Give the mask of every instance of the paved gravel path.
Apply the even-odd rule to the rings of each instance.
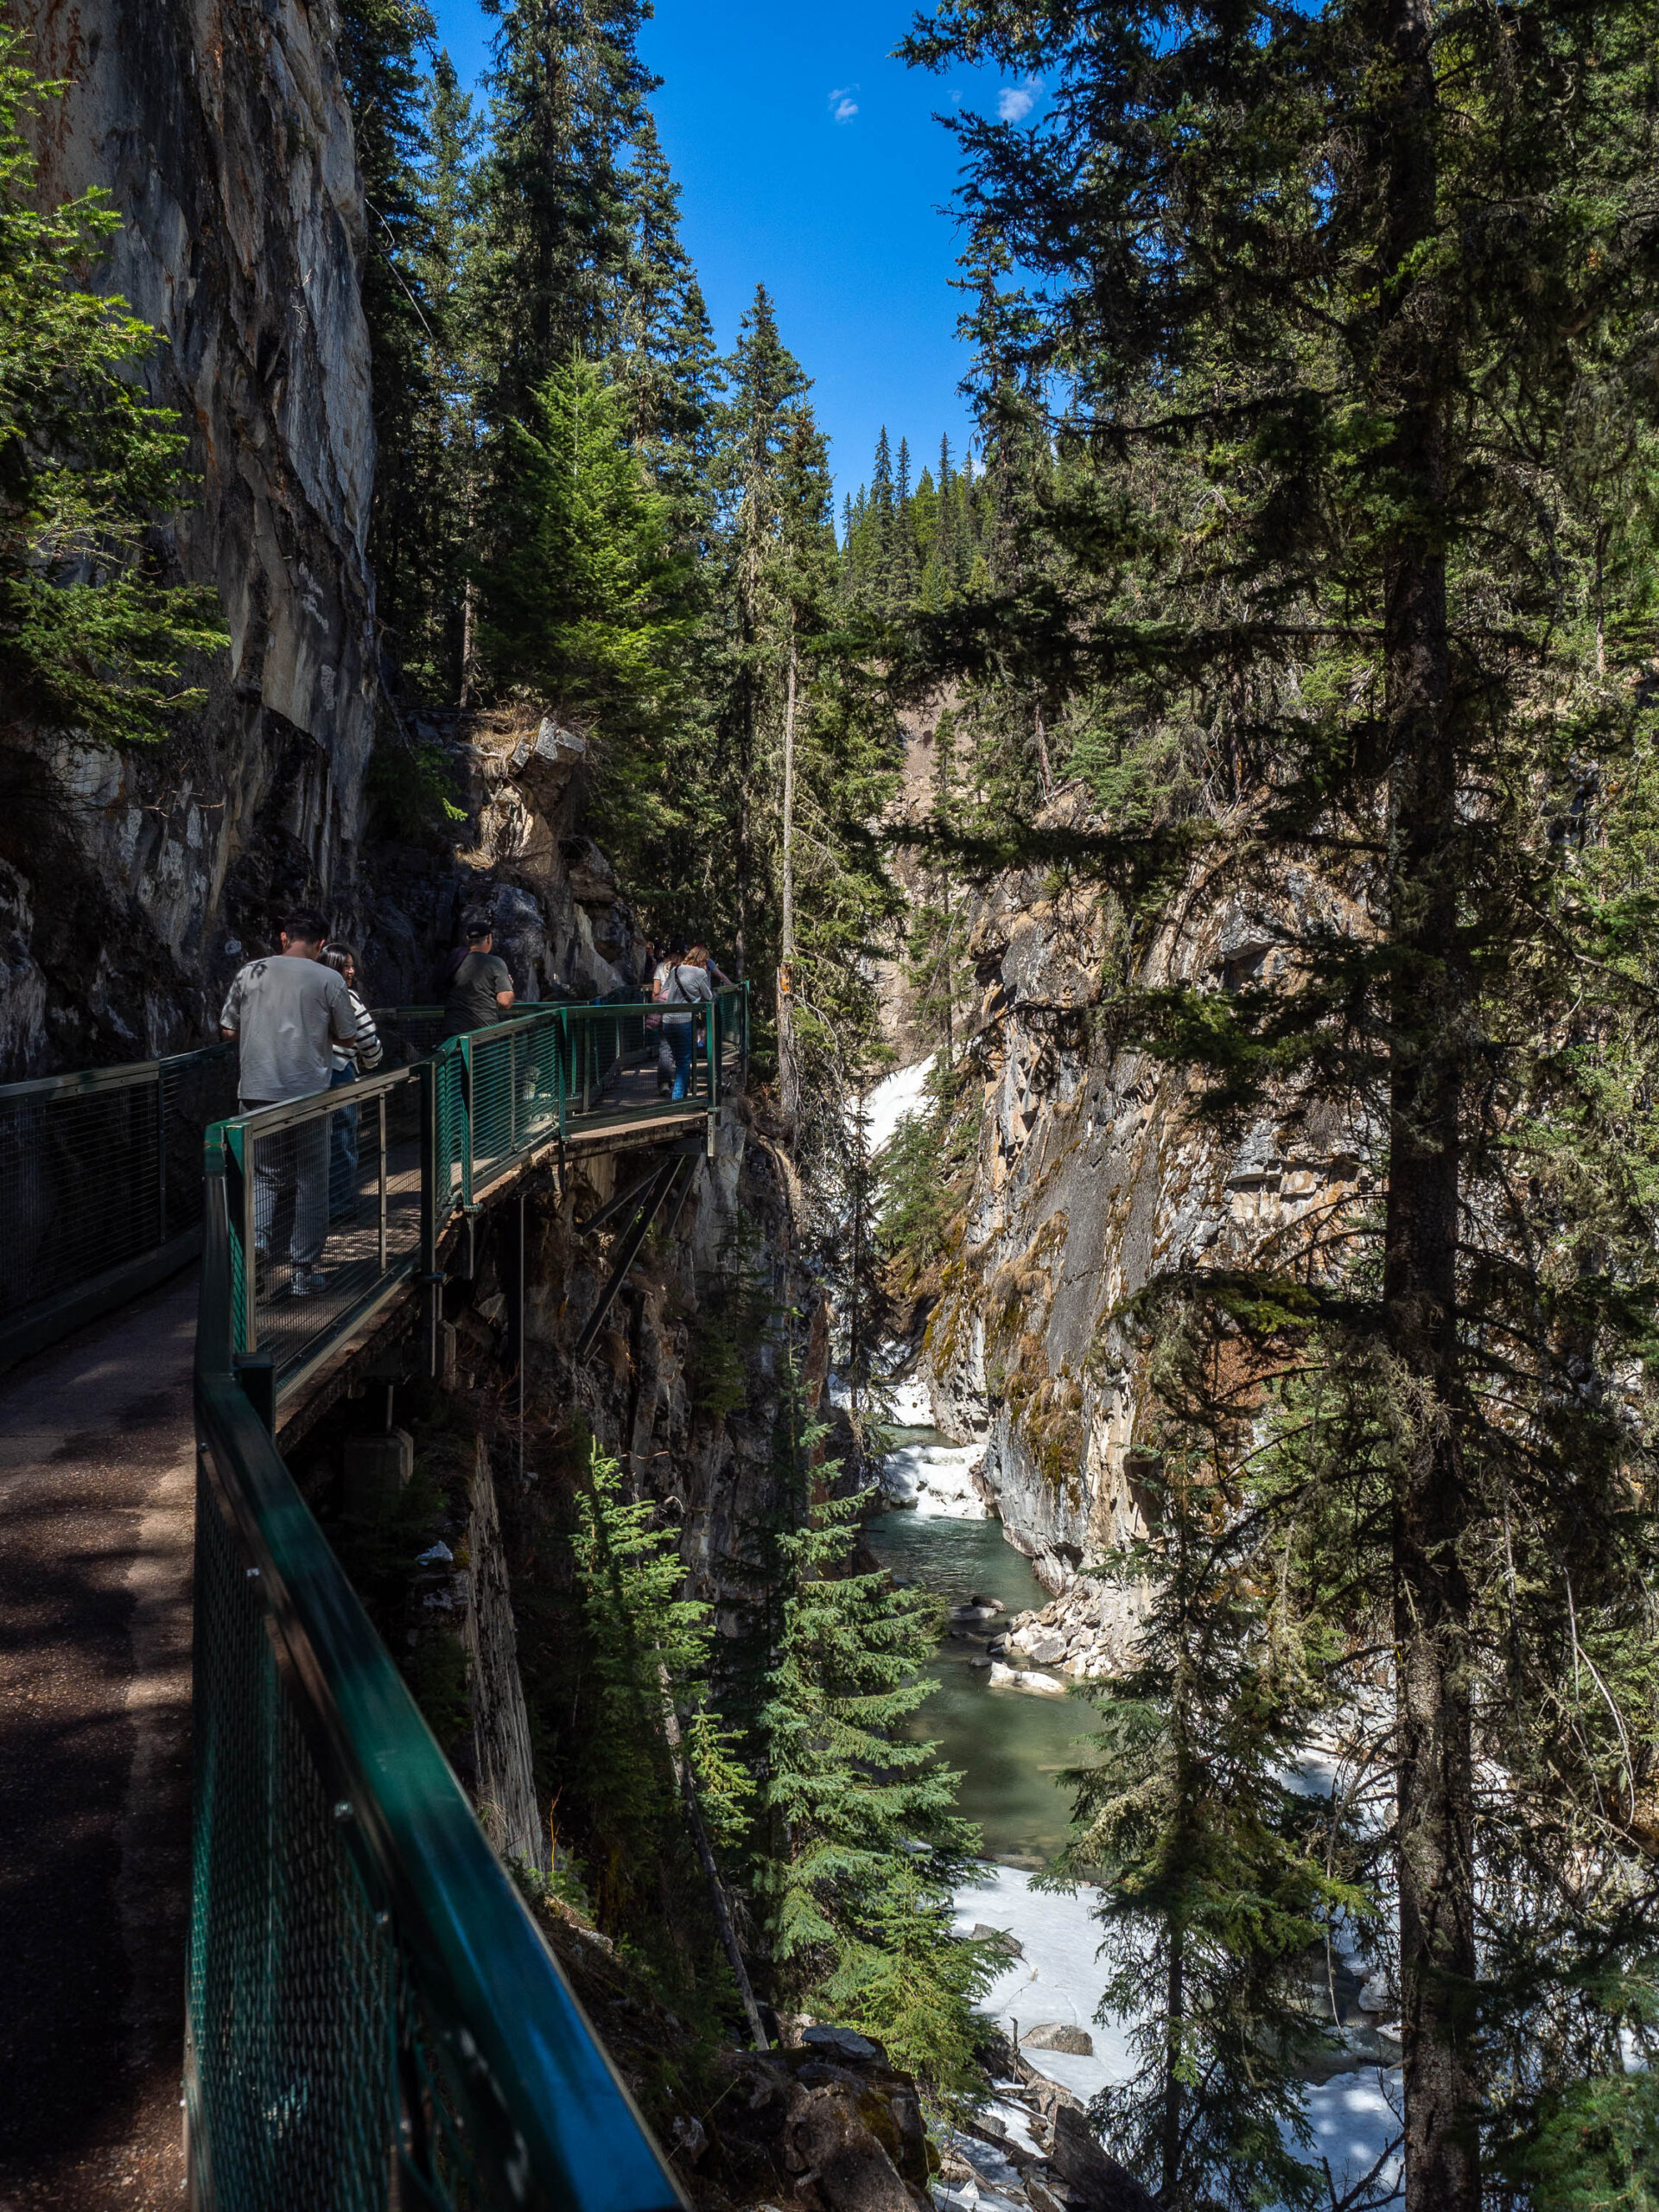
[[[180,2207],[185,2194],[179,2107],[188,1829],[190,1570],[194,1496],[190,1374],[196,1313],[194,1273],[0,1381],[0,2212]]]

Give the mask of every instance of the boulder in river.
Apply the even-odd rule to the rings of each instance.
[[[1032,1694],[1065,1697],[1068,1693],[1068,1686],[1058,1677],[1033,1669],[1016,1669],[993,1660],[991,1663],[990,1680],[991,1687],[1013,1688]]]
[[[1094,2052],[1093,2039],[1087,2031],[1070,2023],[1042,2023],[1020,2031],[1020,2049],[1046,2050],[1082,2056],[1092,2056]]]
[[[981,1923],[975,1924],[969,1932],[971,1940],[995,1942],[1001,1951],[1010,1959],[1024,1956],[1024,1946],[1009,1930]]]

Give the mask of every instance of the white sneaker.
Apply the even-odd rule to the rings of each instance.
[[[293,1272],[290,1286],[291,1295],[297,1298],[315,1296],[326,1288],[327,1277],[321,1269],[307,1269],[296,1267]]]

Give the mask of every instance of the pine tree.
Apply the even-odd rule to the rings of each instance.
[[[921,1671],[938,1639],[937,1607],[923,1593],[896,1590],[887,1574],[848,1572],[864,1499],[799,1498],[798,1524],[777,1535],[772,1576],[781,1627],[759,1719],[766,1852],[758,1875],[782,1989],[795,2005],[813,2006],[883,2040],[892,2057],[938,2095],[972,2098],[979,2088],[972,2006],[997,1969],[985,1946],[951,1936],[951,1891],[968,1873],[978,1834],[955,1813],[957,1777],[938,1765],[935,1745],[912,1741],[906,1726],[931,1687]],[[790,1443],[793,1490],[800,1495],[810,1433]]]
[[[470,569],[473,536],[480,494],[478,404],[479,362],[472,330],[477,235],[476,178],[482,130],[446,49],[439,54],[425,85],[427,157],[421,180],[426,213],[426,249],[420,271],[420,296],[427,302],[429,360],[427,378],[428,404],[418,418],[414,448],[397,464],[410,480],[405,502],[421,513],[423,527],[406,542],[405,573],[419,572],[423,588],[403,615],[399,644],[405,678],[438,699],[460,698],[472,658],[477,595]]]
[[[1344,1493],[1342,1576],[1305,1561],[1306,1597],[1343,1620],[1356,1656],[1382,1635],[1396,1653],[1385,1757],[1395,1789],[1408,2212],[1477,2212],[1484,2139],[1525,2111],[1515,2085],[1613,2067],[1614,2012],[1594,1999],[1654,1937],[1641,1837],[1654,1687],[1633,1653],[1654,1602],[1646,1414],[1613,1408],[1647,1328],[1630,1297],[1651,1276],[1654,1218],[1627,1158],[1642,1122],[1615,1128],[1600,1107],[1612,1040],[1649,1033],[1605,944],[1577,847],[1549,833],[1594,762],[1606,836],[1646,797],[1646,709],[1633,652],[1651,621],[1647,576],[1615,578],[1573,513],[1582,396],[1610,381],[1648,436],[1656,402],[1641,335],[1658,242],[1650,216],[1652,8],[1541,3],[1496,15],[1436,13],[1412,0],[1346,0],[1319,13],[1044,10],[976,0],[924,23],[908,47],[915,61],[1041,73],[1052,104],[1034,131],[963,119],[991,485],[990,608],[952,623],[941,657],[1105,721],[1126,778],[1162,785],[1084,837],[1039,837],[1016,792],[1003,848],[1097,872],[1147,927],[1202,861],[1206,892],[1274,916],[1274,962],[1255,985],[1125,993],[1118,1032],[1196,1070],[1217,1120],[1355,1130],[1378,1181],[1270,1262],[1301,1272],[1296,1299],[1217,1278],[1217,1307],[1279,1315],[1262,1357],[1327,1375],[1319,1424],[1362,1440],[1358,1456],[1310,1446],[1294,1511],[1327,1486]],[[1584,1588],[1610,1624],[1600,1719],[1582,1700]],[[1293,869],[1318,896],[1293,908],[1283,891]],[[1568,1754],[1544,1713],[1575,1713]],[[1579,1140],[1569,1175],[1555,1130]]]
[[[798,1153],[840,1142],[842,1104],[875,1026],[868,964],[876,932],[895,910],[896,898],[871,830],[898,763],[898,737],[889,703],[841,638],[842,606],[827,449],[810,409],[809,381],[780,340],[768,296],[760,289],[729,365],[721,444],[716,714],[721,754],[715,781],[728,819],[726,906],[736,923],[740,954],[748,971],[779,976],[777,1038]]]
[[[630,153],[648,126],[645,102],[655,83],[636,53],[643,0],[487,0],[488,11],[499,17],[491,78],[491,144],[480,186],[479,302],[488,417],[497,424],[519,416],[529,393],[575,354],[601,360],[621,341],[628,306],[628,280],[637,266]]]
[[[1163,1414],[1141,1462],[1149,1535],[1126,1567],[1151,1593],[1135,1662],[1095,1694],[1105,1724],[1090,1745],[1090,1762],[1064,1777],[1075,1793],[1074,1829],[1047,1879],[1105,1875],[1097,1910],[1109,1973],[1098,2018],[1122,2017],[1139,2066],[1131,2081],[1098,2094],[1090,2112],[1109,2148],[1148,2180],[1169,2212],[1329,2202],[1323,2173],[1306,2157],[1313,2140],[1302,2105],[1302,2075],[1322,2041],[1308,1961],[1342,1914],[1369,1917],[1365,1892],[1334,1873],[1326,1809],[1290,1781],[1321,1700],[1302,1653],[1272,1614],[1273,1562],[1239,1466],[1248,1458],[1248,1400],[1228,1389],[1222,1345],[1185,1332],[1176,1313],[1152,1364]]]
[[[907,441],[900,437],[893,490],[891,537],[885,582],[887,608],[891,614],[900,617],[908,613],[918,590],[918,568],[913,499],[910,483],[910,460]]]
[[[594,753],[608,818],[620,823],[631,805],[648,805],[660,783],[664,728],[672,721],[690,629],[690,557],[674,543],[671,502],[652,483],[630,439],[632,394],[592,364],[576,359],[553,372],[534,395],[528,421],[508,425],[496,489],[497,551],[481,571],[480,659],[498,687],[525,687],[594,732]]]
[[[31,72],[22,36],[0,28],[0,666],[7,720],[79,731],[113,744],[158,741],[206,695],[183,680],[186,665],[213,655],[226,640],[213,592],[168,582],[160,525],[188,497],[187,435],[176,414],[145,401],[137,379],[158,334],[119,301],[85,289],[86,271],[101,259],[119,222],[98,189],[41,212],[36,202],[37,168],[22,123],[56,92]]]
[[[588,1484],[579,1493],[574,1550],[584,1626],[585,1651],[579,1695],[585,1708],[582,1726],[574,1732],[580,1754],[565,1777],[580,1812],[583,1861],[601,1924],[624,1925],[636,1900],[656,1891],[664,1867],[685,1856],[681,1760],[690,1761],[699,1802],[712,1827],[730,1844],[742,1840],[753,1788],[707,1707],[714,1628],[712,1607],[682,1595],[684,1572],[671,1531],[654,1526],[655,1502],[625,1503],[619,1467],[595,1449],[591,1452]]]
[[[439,490],[436,435],[440,410],[441,306],[426,289],[434,244],[423,171],[429,152],[417,54],[435,32],[429,10],[398,0],[342,0],[338,56],[351,110],[367,232],[360,287],[370,343],[371,388],[378,461],[370,522],[370,556],[377,579],[377,609],[396,662],[423,663],[433,594],[431,516]]]

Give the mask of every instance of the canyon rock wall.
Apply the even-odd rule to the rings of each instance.
[[[468,913],[488,914],[520,999],[594,998],[636,988],[646,979],[644,939],[607,858],[580,827],[586,739],[529,707],[512,706],[474,714],[416,712],[410,738],[441,779],[460,818],[422,825],[413,842],[370,844],[344,920],[361,944],[368,994],[381,1005],[425,1003],[434,989],[434,969]]]
[[[303,895],[333,900],[354,875],[378,684],[365,538],[374,462],[367,334],[358,288],[364,217],[347,104],[334,58],[337,17],[332,0],[13,0],[39,73],[70,84],[38,121],[41,200],[54,202],[99,185],[124,219],[107,264],[94,278],[162,334],[144,374],[150,396],[179,412],[200,496],[157,536],[175,576],[217,588],[232,642],[205,677],[210,696],[204,712],[160,748],[124,751],[0,725],[0,1075],[130,1058],[199,1040],[246,942],[264,938],[275,906]]]
[[[1120,963],[1103,906],[1090,891],[1052,891],[1035,872],[1001,879],[975,908],[969,946],[982,995],[974,1019],[964,1112],[976,1123],[977,1141],[960,1234],[926,1324],[921,1361],[939,1427],[956,1441],[986,1441],[985,1476],[1009,1534],[1051,1590],[1062,1591],[1086,1564],[1109,1562],[1143,1525],[1135,1475],[1147,1411],[1145,1333],[1125,1307],[1157,1278],[1249,1259],[1272,1237],[1291,1248],[1335,1198],[1364,1185],[1365,1134],[1317,1118],[1264,1116],[1231,1141],[1195,1116],[1190,1077],[1116,1038],[1111,999]],[[1192,884],[1174,903],[1139,963],[1140,982],[1236,989],[1277,957],[1272,920]],[[1284,896],[1340,918],[1338,903],[1325,887],[1298,877]],[[1081,827],[1088,817],[1078,798],[1058,802],[1052,816]]]

